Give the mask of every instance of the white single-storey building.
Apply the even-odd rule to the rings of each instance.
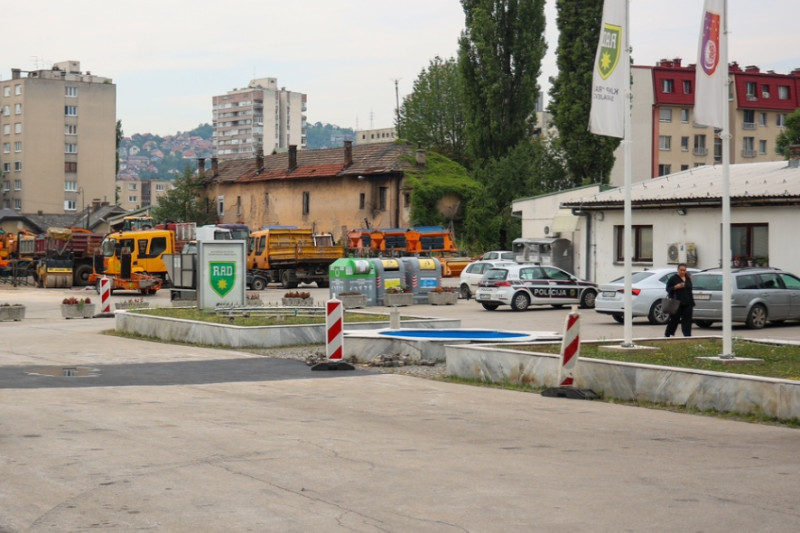
[[[769,265],[800,274],[800,205],[800,170],[795,161],[729,165],[732,257],[723,258],[721,243],[723,166],[703,166],[631,185],[633,260],[634,269],[659,267],[684,262],[701,269],[721,266],[723,259],[731,260],[733,265]],[[624,275],[623,237],[625,192],[622,187],[606,190],[581,188],[555,194],[514,201],[513,211],[522,218],[523,237],[562,237],[573,241],[574,275],[602,283]],[[573,224],[565,224],[565,214],[574,215]]]

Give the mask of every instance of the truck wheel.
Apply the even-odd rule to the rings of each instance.
[[[283,271],[280,275],[280,279],[282,288],[286,289],[290,288],[289,274],[287,271]]]
[[[251,285],[252,289],[256,291],[260,291],[265,289],[267,284],[266,285],[266,281],[262,278],[260,277],[256,277],[252,279]]]
[[[89,278],[93,271],[92,266],[88,264],[82,264],[75,267],[75,270],[73,276],[75,285],[80,286],[85,286],[89,285]]]

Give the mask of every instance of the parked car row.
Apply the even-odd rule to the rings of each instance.
[[[495,260],[482,260],[471,263],[462,273],[460,283],[461,298],[473,298],[487,310],[494,310],[503,305],[508,305],[513,311],[522,311],[533,305],[550,305],[557,308],[566,305],[578,305],[583,308],[593,308],[599,313],[608,315],[621,324],[624,320],[625,289],[623,277],[602,285],[582,280],[561,269],[550,266],[522,264],[502,260],[497,255]],[[742,267],[732,269],[731,292],[732,322],[745,324],[749,328],[761,328],[770,323],[777,324],[789,320],[800,320],[800,277],[780,269],[767,267]],[[666,267],[632,272],[631,297],[633,318],[646,317],[651,324],[665,324],[670,317],[661,308],[662,299],[666,296],[666,282],[676,271],[676,267]],[[690,268],[695,302],[693,321],[698,326],[704,328],[722,320],[722,268],[701,270]]]

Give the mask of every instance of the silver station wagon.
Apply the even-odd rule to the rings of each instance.
[[[479,282],[475,300],[488,310],[495,310],[501,305],[509,305],[513,311],[523,311],[531,305],[551,305],[555,307],[576,304],[584,308],[594,308],[597,292],[597,284],[579,279],[560,268],[549,266],[525,265],[512,265],[491,268]]]
[[[789,320],[800,320],[800,278],[792,274],[776,268],[762,267],[749,267],[731,269],[732,281],[731,288],[732,322],[744,323],[748,328],[757,329],[763,328],[767,323],[779,323]],[[692,275],[693,293],[696,305],[693,311],[693,321],[700,327],[709,327],[715,322],[722,322],[722,269],[711,269]]]

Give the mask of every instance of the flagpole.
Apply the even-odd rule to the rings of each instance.
[[[624,85],[625,89],[624,100],[624,135],[623,139],[624,173],[624,220],[623,241],[624,251],[624,339],[621,347],[634,347],[632,337],[632,230],[631,183],[632,179],[631,130],[631,77],[630,54],[630,39],[629,0],[625,1],[624,50]]]
[[[721,55],[720,62],[724,67],[726,74],[720,78],[724,81],[721,85],[723,107],[722,124],[722,157],[723,161],[722,184],[722,242],[721,251],[723,284],[722,289],[723,347],[721,358],[734,358],[732,343],[732,316],[731,299],[732,285],[731,262],[732,256],[730,227],[731,223],[730,198],[730,116],[729,91],[730,75],[728,59],[728,25],[727,0],[723,0],[723,8],[722,19],[723,33],[720,49]]]

